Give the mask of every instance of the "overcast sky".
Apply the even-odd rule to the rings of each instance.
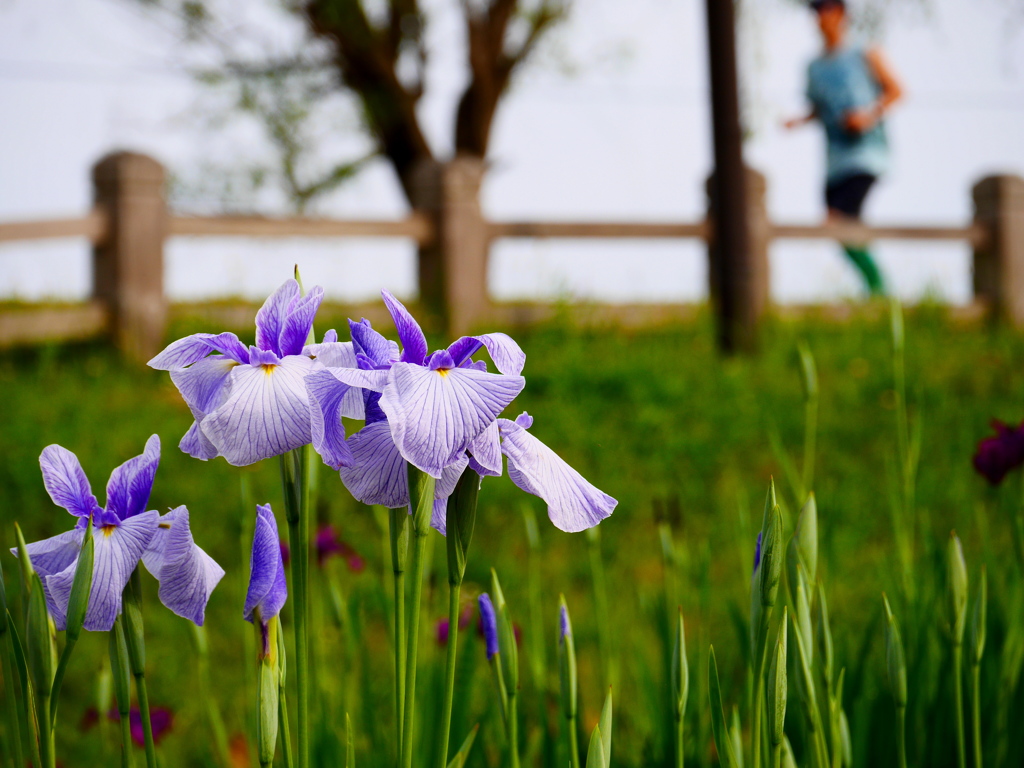
[[[699,218],[704,208],[703,182],[711,164],[703,1],[686,0],[576,0],[572,16],[522,74],[497,116],[483,206],[492,218],[668,220]],[[144,12],[135,0],[0,0],[0,221],[80,214],[90,206],[89,168],[102,154],[119,147],[152,153],[183,180],[200,182],[203,168],[266,161],[266,145],[255,127],[236,120],[223,125],[208,118],[220,97],[192,81],[184,69],[199,54],[183,49],[174,28]],[[876,223],[964,223],[971,217],[970,185],[987,172],[1024,172],[1024,35],[1006,0],[930,0],[928,13],[902,12],[889,17],[880,41],[909,94],[888,121],[894,156],[892,171],[869,200],[866,217]],[[744,2],[741,49],[749,127],[748,160],[768,175],[770,211],[778,221],[808,222],[820,220],[823,141],[815,126],[790,134],[779,129],[780,120],[803,110],[804,66],[820,47],[811,15],[791,0]],[[168,290],[178,300],[229,295],[263,296],[280,282],[297,259],[308,281],[322,283],[333,298],[366,298],[385,286],[408,296],[415,292],[412,249],[405,242],[200,240],[172,240],[167,253]],[[699,243],[509,241],[496,244],[491,261],[491,290],[499,298],[576,297],[614,301],[697,301],[706,295],[706,259]],[[81,297],[89,291],[88,250],[80,241],[0,246],[0,298]],[[881,243],[877,252],[895,291],[909,300],[931,295],[960,304],[970,299],[970,259],[966,245]],[[454,105],[464,81],[462,33],[454,0],[427,0],[431,9],[429,90],[420,107],[425,129],[441,155],[449,148]],[[859,296],[857,277],[832,244],[779,242],[772,248],[772,293],[782,303]],[[316,213],[335,216],[394,216],[406,208],[389,167],[382,160],[317,206]],[[324,160],[356,155],[367,147],[351,111],[341,103],[322,127]],[[285,47],[297,31],[279,23],[268,40]]]

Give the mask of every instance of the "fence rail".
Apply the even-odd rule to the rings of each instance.
[[[105,157],[93,169],[96,206],[86,216],[53,220],[0,223],[0,242],[81,237],[93,244],[93,299],[76,306],[0,312],[0,346],[66,338],[81,338],[109,332],[121,348],[135,357],[148,358],[162,345],[169,311],[163,289],[163,250],[168,237],[234,237],[287,238],[298,237],[405,238],[418,245],[420,302],[453,332],[462,334],[488,317],[514,321],[546,316],[544,311],[519,305],[492,306],[487,296],[487,262],[491,242],[501,238],[703,239],[708,245],[709,258],[715,260],[713,213],[697,222],[487,221],[478,203],[484,163],[465,157],[423,168],[413,196],[419,205],[408,216],[397,220],[346,220],[322,218],[273,218],[253,216],[181,216],[170,213],[163,196],[164,170],[154,159],[124,151]],[[764,177],[750,170],[751,273],[740,282],[757,318],[768,304],[768,244],[774,239],[832,239],[844,242],[866,242],[871,240],[962,241],[974,248],[974,295],[997,316],[1024,326],[1024,178],[992,175],[972,188],[975,216],[969,225],[949,227],[900,225],[874,226],[840,221],[813,225],[772,223],[767,214]],[[677,316],[680,308],[656,307],[649,310],[633,307],[622,318]],[[716,302],[713,268],[711,298]]]

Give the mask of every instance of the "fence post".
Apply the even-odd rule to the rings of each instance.
[[[435,236],[431,242],[420,247],[418,270],[420,299],[428,313],[450,334],[456,336],[466,334],[487,315],[490,305],[487,289],[487,270],[490,239],[488,223],[483,217],[479,196],[486,164],[480,157],[458,156],[447,162],[428,161],[417,168],[413,175],[416,207],[429,216],[434,223]]]
[[[93,168],[94,199],[96,206],[103,210],[108,218],[107,236],[93,249],[93,296],[107,306],[110,316],[112,336],[118,348],[134,359],[145,361],[160,351],[164,341],[167,321],[167,304],[163,289],[163,247],[167,226],[167,210],[163,192],[165,172],[161,164],[148,156],[130,152],[116,152],[103,157]]]
[[[1012,175],[998,175],[984,178],[973,187],[972,193],[975,209],[975,222],[983,227],[986,232],[985,241],[976,247],[973,260],[973,279],[975,296],[989,305],[995,318],[1008,320],[1017,326],[1024,326],[1024,178]]]
[[[715,203],[715,176],[708,177],[706,187],[708,202],[708,220],[711,226],[708,236],[709,278],[709,292],[720,330],[720,337],[728,332],[735,341],[736,349],[749,351],[756,347],[757,327],[768,307],[770,292],[770,276],[768,254],[771,233],[766,201],[766,177],[754,169],[746,168],[747,228],[747,249],[740,263],[727,263],[717,247]]]

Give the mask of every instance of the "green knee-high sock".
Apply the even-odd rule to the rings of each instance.
[[[871,254],[870,250],[865,246],[844,244],[843,247],[846,254],[860,272],[869,290],[872,295],[885,295],[885,286],[883,277]]]

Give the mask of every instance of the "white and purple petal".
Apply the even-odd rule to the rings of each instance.
[[[506,334],[498,332],[489,334],[463,337],[455,341],[448,349],[454,360],[456,366],[461,366],[466,362],[482,347],[486,348],[498,371],[507,375],[520,375],[525,365],[526,355],[516,342]]]
[[[364,318],[361,322],[349,321],[350,332],[355,352],[364,354],[372,363],[371,367],[386,366],[399,359],[399,348],[397,343],[388,339],[372,328],[369,321]]]
[[[184,369],[170,371],[170,377],[187,405],[198,418],[213,410],[225,400],[230,387],[230,372],[240,364],[231,358],[220,355],[211,355]]]
[[[159,582],[159,597],[162,603],[175,614],[202,626],[206,607],[212,592],[224,575],[224,570],[200,548],[195,544],[190,529],[189,513],[186,507],[180,506],[160,518],[159,525],[142,558],[144,565]]]
[[[440,479],[435,482],[434,502],[432,511],[431,526],[442,535],[446,535],[446,516],[448,499],[454,492],[459,480],[469,464],[468,458],[464,455],[456,463],[445,468]]]
[[[270,505],[258,505],[257,516],[250,563],[250,579],[244,607],[244,618],[252,623],[258,610],[260,620],[265,623],[279,613],[287,598],[287,590],[280,542],[276,520]]]
[[[301,354],[306,343],[309,338],[315,316],[323,299],[324,292],[321,286],[314,286],[306,295],[295,301],[288,309],[281,332],[278,345],[278,353],[282,356]]]
[[[311,423],[311,435],[313,447],[327,465],[336,470],[353,463],[352,452],[347,443],[342,417],[347,415],[345,411],[345,401],[350,400],[353,393],[357,396],[361,411],[362,399],[360,391],[338,381],[328,369],[313,372],[305,377],[304,381],[309,401],[309,408]]]
[[[388,380],[388,371],[379,369],[367,370],[356,368],[340,368],[330,367],[327,369],[338,381],[353,387],[379,393],[383,392]]]
[[[396,299],[388,290],[382,290],[382,296],[395,325],[402,347],[401,361],[421,366],[426,358],[428,349],[425,335],[419,325],[401,302]]]
[[[221,455],[232,465],[241,466],[281,454],[311,442],[311,428],[308,398],[303,380],[315,364],[308,358],[296,355],[284,358],[280,365],[238,366],[231,371],[231,393],[224,403],[201,420],[200,428]]]
[[[293,302],[299,297],[300,289],[298,282],[293,279],[288,279],[272,294],[265,301],[256,315],[256,346],[260,349],[282,355],[279,344],[285,324],[288,311]]]
[[[408,487],[406,464],[394,442],[387,421],[379,421],[365,426],[349,438],[348,442],[354,460],[351,466],[342,466],[339,471],[342,482],[355,499],[365,504],[380,505],[390,508],[400,508],[408,505]]]
[[[44,485],[54,503],[77,517],[86,517],[97,508],[97,501],[91,490],[90,484],[78,459],[74,454],[61,446],[54,444],[44,448],[39,459]]]
[[[460,368],[432,370],[407,363],[397,363],[390,369],[387,383],[379,404],[387,416],[395,443],[406,460],[434,477],[440,477],[443,468],[455,462],[467,449],[471,441],[483,432],[522,390],[525,383],[523,377],[501,375]]]
[[[27,544],[26,550],[34,570],[42,577],[55,574],[65,569],[77,559],[84,537],[84,528],[77,527],[72,530],[43,540]],[[11,548],[11,553],[18,557],[18,548]]]
[[[226,332],[219,334],[201,333],[182,338],[172,343],[147,364],[154,369],[172,371],[182,369],[202,359],[213,352],[218,352],[242,364],[249,363],[249,352],[234,333]]]
[[[106,512],[112,512],[122,520],[144,511],[148,503],[155,476],[160,460],[160,441],[158,436],[154,434],[147,441],[143,454],[132,458],[113,470],[107,486]]]
[[[470,468],[482,476],[498,476],[502,474],[503,465],[498,425],[496,420],[490,424],[483,432],[471,441],[468,447]]]
[[[502,438],[502,450],[509,462],[509,475],[515,484],[525,491],[540,497],[548,504],[548,516],[557,528],[567,532],[578,532],[594,526],[611,514],[618,502],[592,485],[547,446],[531,434],[520,423],[499,418],[498,423]]]

